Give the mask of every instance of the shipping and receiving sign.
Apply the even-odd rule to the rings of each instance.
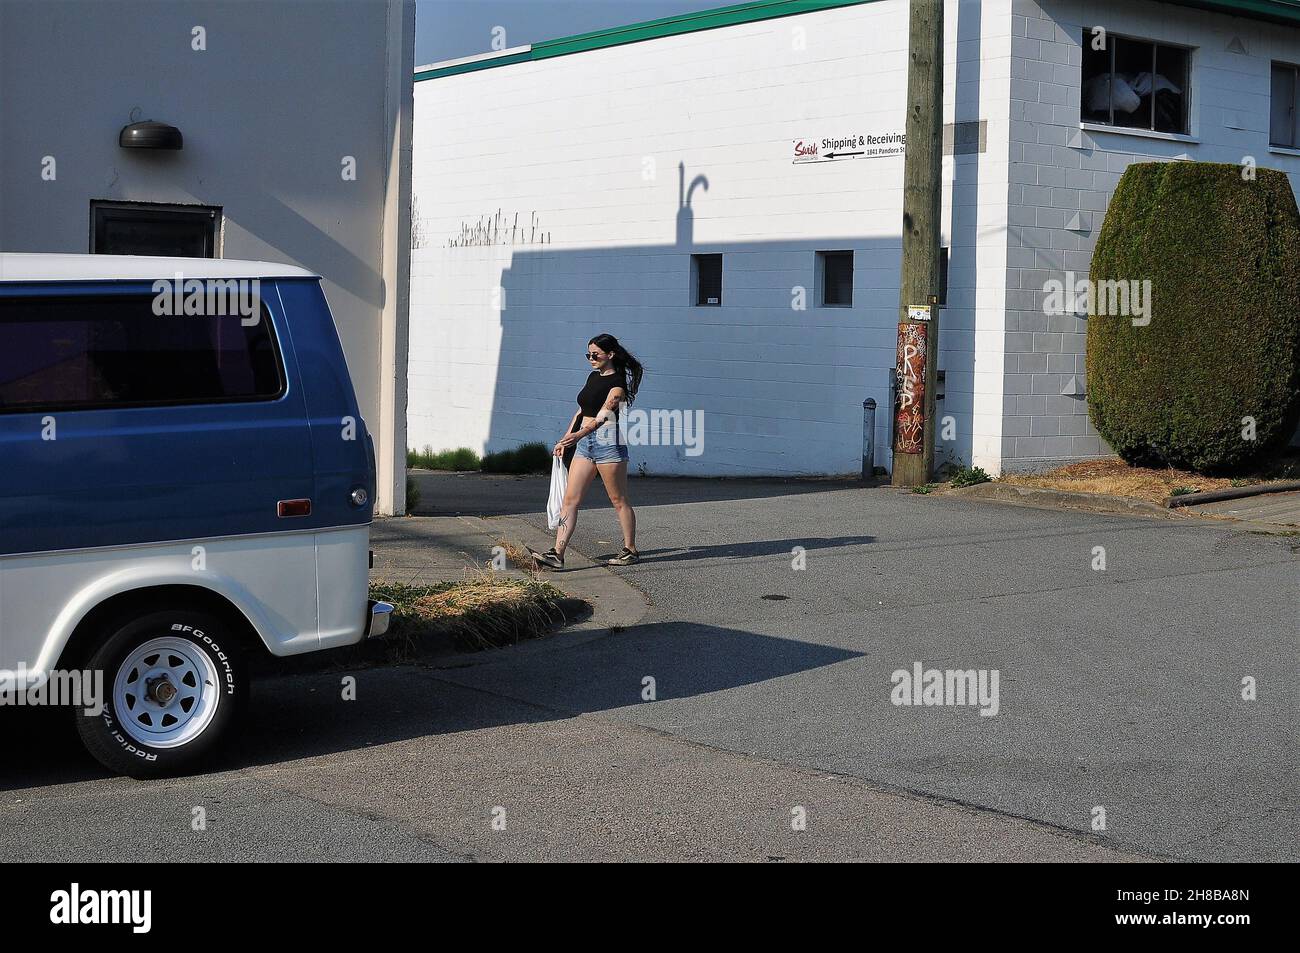
[[[864,158],[870,158],[903,155],[905,150],[905,134],[901,132],[887,132],[835,137],[813,138],[793,140],[793,164],[804,164]]]

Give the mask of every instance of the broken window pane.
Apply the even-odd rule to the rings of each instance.
[[[1095,50],[1094,31],[1088,28],[1084,33],[1081,98],[1081,119],[1086,122],[1172,133],[1185,134],[1189,131],[1187,110],[1190,56],[1188,49],[1124,37],[1106,36],[1106,50]]]

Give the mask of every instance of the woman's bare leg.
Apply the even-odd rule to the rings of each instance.
[[[636,531],[636,520],[634,511],[627,499],[627,471],[628,465],[625,460],[614,464],[602,464],[597,467],[619,521],[624,540],[624,546],[636,553],[635,535]]]
[[[560,521],[556,533],[555,551],[563,556],[576,525],[578,509],[586,490],[596,475],[596,465],[584,457],[575,454],[569,468],[565,497],[562,505]]]

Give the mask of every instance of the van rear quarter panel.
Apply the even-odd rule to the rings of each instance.
[[[313,515],[321,525],[342,528],[337,532],[319,535],[317,547],[319,635],[322,648],[356,642],[357,606],[364,608],[368,593],[368,525],[371,521],[376,490],[373,448],[357,400],[333,317],[319,282],[308,280],[285,280],[277,284],[280,302],[292,334],[311,437],[314,471]],[[359,487],[366,490],[366,503],[359,507],[351,502],[352,492]]]
[[[305,280],[281,280],[277,286],[281,307],[292,334],[305,407],[310,427],[314,464],[315,492],[313,508],[319,526],[364,525],[371,521],[375,489],[366,423],[362,419],[339,336],[319,281]],[[368,502],[360,508],[350,503],[350,495],[355,487],[365,487]]]
[[[370,503],[358,508],[347,500],[353,486],[363,485],[374,500],[365,435],[338,338],[317,281],[293,279],[282,298],[276,282],[262,281],[262,298],[276,333],[285,373],[285,390],[277,400],[178,406],[0,414],[0,453],[5,479],[0,482],[0,671],[24,665],[34,677],[54,662],[78,621],[106,597],[153,585],[202,585],[225,596],[247,616],[273,654],[286,655],[355,641],[363,635]],[[152,285],[138,282],[0,285],[0,295],[148,293]],[[275,506],[282,499],[312,498],[311,516],[280,519]],[[345,417],[356,419],[356,440],[341,440]]]

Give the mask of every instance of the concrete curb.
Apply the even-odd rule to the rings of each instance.
[[[935,495],[954,496],[1049,508],[1067,508],[1101,513],[1153,517],[1165,519],[1182,518],[1182,514],[1174,514],[1164,505],[1112,495],[1063,491],[992,482],[972,486],[936,491]]]

